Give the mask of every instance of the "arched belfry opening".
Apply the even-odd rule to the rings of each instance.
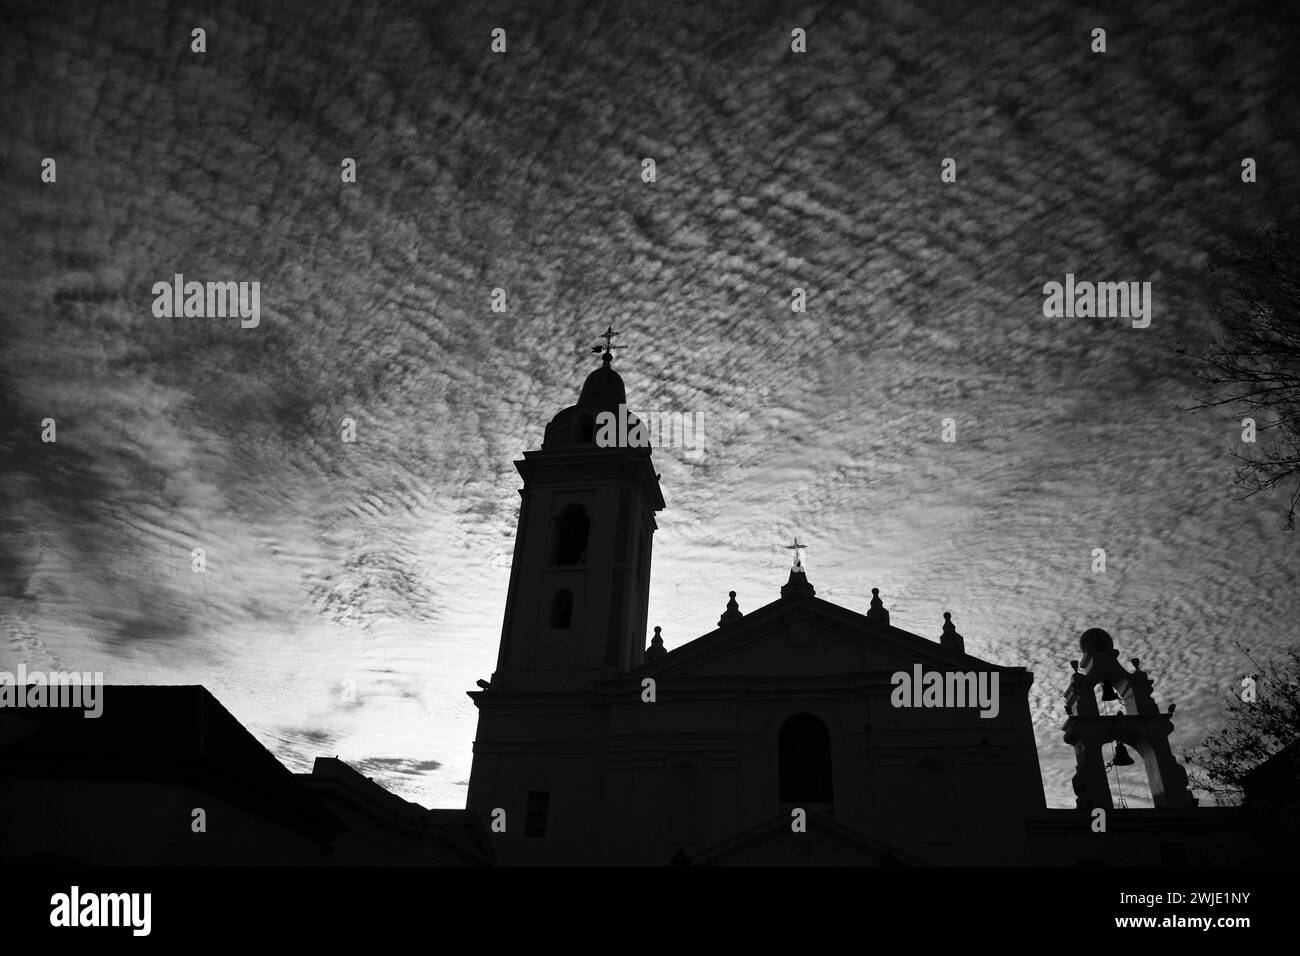
[[[832,768],[830,736],[825,724],[813,714],[803,713],[788,718],[781,727],[778,739],[779,769],[779,800],[783,803],[828,803],[832,801]]]
[[[555,520],[555,525],[552,564],[561,566],[585,565],[587,558],[587,549],[590,526],[590,518],[582,505],[574,503],[565,506]]]

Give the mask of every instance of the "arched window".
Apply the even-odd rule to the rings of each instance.
[[[559,589],[553,596],[551,604],[550,621],[550,629],[567,630],[571,625],[573,605],[573,599],[571,591],[567,589]]]
[[[668,822],[667,832],[669,841],[673,843],[698,843],[701,839],[701,796],[700,773],[698,765],[680,760],[671,767],[669,778]]]
[[[590,520],[584,508],[578,504],[569,504],[562,510],[555,524],[553,565],[572,565],[585,564]]]
[[[779,798],[781,802],[828,802],[832,801],[831,752],[829,732],[821,720],[809,714],[791,716],[782,726],[779,736]]]
[[[916,762],[912,769],[913,789],[912,803],[916,815],[928,821],[941,822],[951,818],[951,799],[948,773],[944,764],[934,757],[926,757]]]

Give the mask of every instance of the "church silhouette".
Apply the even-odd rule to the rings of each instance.
[[[1077,758],[1076,809],[1047,809],[1028,700],[1033,674],[970,656],[948,612],[936,640],[894,627],[878,590],[864,615],[817,597],[794,541],[794,563],[775,601],[745,612],[732,591],[713,631],[669,649],[657,626],[646,644],[653,533],[665,504],[648,441],[602,441],[601,423],[627,412],[625,383],[613,368],[612,328],[575,404],[553,416],[541,445],[515,463],[524,484],[496,670],[471,696],[479,715],[466,809],[429,810],[403,800],[334,758],[318,758],[311,773],[290,773],[202,687],[106,686],[102,716],[94,721],[59,709],[0,710],[0,863],[84,865],[885,865],[1243,865],[1289,861],[1297,768],[1293,746],[1259,768],[1242,807],[1199,807],[1169,746],[1173,707],[1161,712],[1137,658],[1126,668],[1106,631],[1094,628],[1081,635],[1072,673],[1059,679],[1068,715],[1061,731]],[[1154,808],[1115,808],[1106,768],[1133,763],[1132,750],[1145,769]]]

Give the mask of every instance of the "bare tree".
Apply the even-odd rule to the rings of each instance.
[[[1193,786],[1214,796],[1218,803],[1236,804],[1241,802],[1245,777],[1260,764],[1300,736],[1300,648],[1292,647],[1281,660],[1261,665],[1238,643],[1238,647],[1250,662],[1253,672],[1242,676],[1241,687],[1233,691],[1233,702],[1228,705],[1223,728],[1209,734],[1197,749],[1184,754],[1184,760],[1192,770],[1188,777]]]
[[[1222,240],[1209,258],[1208,303],[1220,329],[1214,344],[1197,353],[1182,352],[1194,358],[1194,373],[1207,391],[1200,407],[1234,406],[1243,412],[1243,438],[1254,431],[1260,438],[1259,444],[1242,443],[1247,452],[1233,452],[1238,463],[1235,478],[1247,497],[1269,489],[1289,490],[1286,527],[1293,530],[1300,501],[1300,234],[1294,226],[1269,227],[1250,239]]]

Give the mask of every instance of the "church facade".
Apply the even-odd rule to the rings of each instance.
[[[667,651],[659,632],[645,644],[653,533],[664,502],[647,442],[603,440],[599,424],[624,413],[628,399],[607,339],[601,366],[588,376],[576,404],[560,411],[546,428],[543,444],[515,463],[523,481],[518,529],[496,671],[471,697],[480,711],[466,808],[491,830],[493,851],[506,865],[787,865],[1140,864],[1261,862],[1267,855],[1232,809],[1198,808],[1168,744],[1171,716],[1157,712],[1145,673],[1124,668],[1105,631],[1088,631],[1063,692],[1070,715],[1064,738],[1077,751],[1077,810],[1047,810],[1028,700],[1033,674],[972,657],[947,613],[938,641],[893,627],[878,592],[865,616],[819,598],[798,557],[776,601],[742,614],[733,591],[715,630]],[[1102,750],[1106,743],[1126,754],[1131,745],[1146,764],[1156,809],[1114,810]],[[1098,712],[1097,692],[1124,705],[1123,716]]]

